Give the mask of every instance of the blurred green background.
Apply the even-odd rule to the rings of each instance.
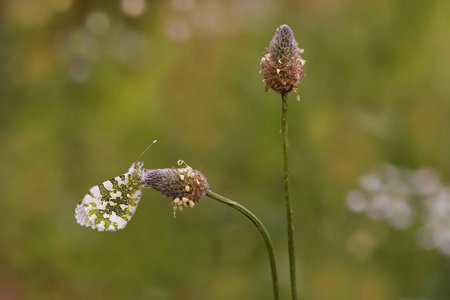
[[[147,169],[173,167],[180,158],[206,175],[213,190],[247,206],[265,223],[275,244],[282,299],[289,297],[280,125],[280,96],[271,91],[265,94],[258,64],[278,25],[288,24],[293,30],[306,59],[306,77],[299,89],[300,103],[290,94],[289,120],[292,190],[294,200],[299,290],[303,300],[450,299],[450,152],[450,58],[450,5],[448,0],[312,1],[241,0],[237,1],[180,0],[162,1],[128,0],[115,1],[35,0],[7,0],[0,3],[0,240],[0,299],[272,299],[269,264],[263,240],[251,223],[237,212],[208,198],[173,218],[170,200],[152,190],[145,190],[136,215],[124,231],[102,233],[77,225],[73,211],[90,187],[127,171],[130,165],[155,138],[159,141],[143,157]]]

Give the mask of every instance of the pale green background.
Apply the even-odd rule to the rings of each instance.
[[[406,168],[432,167],[440,173],[444,184],[450,182],[450,58],[450,9],[449,0],[309,1],[242,0],[238,1],[173,0],[169,1],[138,1],[5,0],[0,5],[0,299],[271,299],[270,272],[264,243],[251,223],[237,212],[208,198],[173,218],[170,200],[151,190],[144,190],[138,211],[125,230],[114,233],[100,233],[78,225],[73,216],[75,207],[91,186],[125,172],[152,140],[159,140],[143,157],[147,169],[173,167],[180,158],[206,175],[213,190],[249,207],[267,226],[276,248],[282,300],[289,297],[280,125],[280,97],[272,91],[265,94],[258,63],[276,28],[283,23],[291,26],[304,53],[306,77],[299,89],[301,103],[290,94],[289,122],[292,186],[295,216],[299,293],[306,300],[450,299],[450,258],[435,250],[425,250],[417,243],[417,223],[402,231],[348,210],[345,199],[348,192],[359,186],[359,177],[386,162]],[[368,253],[356,253],[348,247],[351,236],[360,229],[384,236]]]

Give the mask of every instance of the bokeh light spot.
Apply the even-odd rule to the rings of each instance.
[[[186,40],[190,37],[190,30],[188,26],[185,22],[179,21],[171,21],[166,27],[166,32],[169,39],[175,42],[182,42]]]
[[[90,64],[84,60],[77,59],[73,59],[69,64],[68,71],[69,78],[77,82],[83,82],[87,80],[90,74]]]
[[[102,34],[108,31],[108,30],[110,26],[110,21],[109,16],[102,12],[93,12],[87,17],[85,25],[88,30],[95,34]]]
[[[146,4],[145,0],[122,0],[122,10],[127,14],[131,16],[138,16],[142,14],[145,10],[146,6]]]
[[[193,0],[171,0],[170,2],[172,7],[176,10],[182,12],[186,12],[192,10],[195,4],[195,1]]]

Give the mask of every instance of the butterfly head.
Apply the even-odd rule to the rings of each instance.
[[[139,179],[143,178],[144,169],[143,168],[144,163],[141,161],[137,161],[133,163],[129,169],[128,173],[130,173],[134,177]]]

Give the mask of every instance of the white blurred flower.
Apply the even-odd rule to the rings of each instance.
[[[413,213],[410,203],[408,182],[404,181],[404,172],[396,167],[391,165],[385,165],[379,172],[363,175],[360,180],[361,190],[353,190],[347,196],[347,204],[350,210],[354,212],[364,212],[373,219],[378,220],[383,220],[397,228],[404,228],[409,227],[412,221]]]
[[[369,201],[364,193],[358,190],[352,190],[347,196],[347,204],[350,210],[354,212],[363,212],[368,207]]]
[[[450,257],[450,186],[444,186],[441,182],[438,172],[429,168],[414,170],[403,169],[392,165],[384,165],[379,171],[363,175],[360,179],[360,189],[351,191],[347,194],[346,201],[348,208],[355,213],[364,213],[372,219],[386,222],[395,228],[400,229],[410,227],[416,216],[423,225],[418,231],[418,235],[421,246],[427,249],[435,249]]]
[[[413,173],[411,177],[411,183],[416,190],[418,194],[426,196],[438,192],[441,187],[441,183],[440,180],[439,175],[435,170],[428,168],[423,168],[425,169],[420,169]]]
[[[445,254],[450,256],[450,187],[444,187],[427,197],[425,199],[424,225],[420,233],[420,239],[424,247],[429,248],[436,248]]]

